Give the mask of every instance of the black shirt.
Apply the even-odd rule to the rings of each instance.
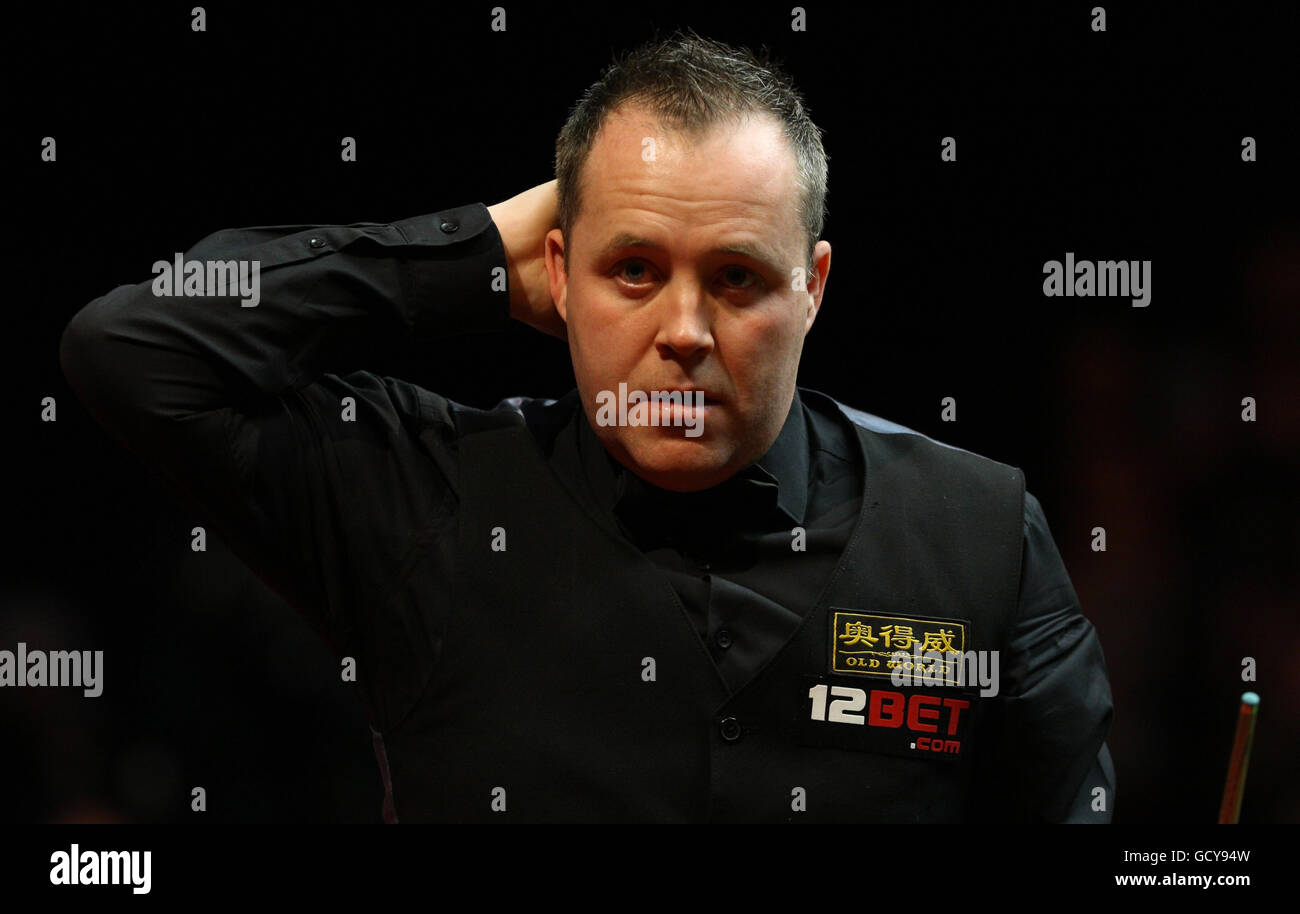
[[[236,296],[154,295],[151,279],[117,287],[77,312],[61,340],[60,362],[75,392],[100,423],[204,514],[240,556],[312,622],[340,655],[354,656],[369,673],[357,687],[377,729],[402,721],[428,680],[439,649],[431,612],[445,600],[439,584],[454,572],[447,546],[459,506],[456,411],[447,399],[413,384],[363,371],[340,378],[328,371],[359,331],[428,343],[459,333],[504,330],[510,323],[502,241],[482,203],[386,224],[257,227],[216,232],[185,253],[188,260],[256,260],[260,265],[260,302],[245,308]],[[851,529],[864,483],[846,416],[822,414],[797,395],[782,431],[765,457],[713,491],[684,494],[657,490],[617,465],[604,451],[579,408],[550,457],[554,471],[595,504],[667,575],[733,692],[769,658],[815,602]],[[1024,726],[1052,732],[1061,765],[1072,764],[1071,714],[1109,721],[1110,695],[1096,633],[1083,615],[1037,499],[1026,492],[1019,608],[1004,654],[1000,694],[1015,702]],[[1113,794],[1101,815],[1089,808],[1095,784],[1113,791],[1114,771],[1104,743],[1070,813],[1072,820],[1110,821]],[[807,552],[795,552],[796,527],[802,527]],[[355,421],[340,421],[340,408],[350,401]]]
[[[699,492],[674,492],[651,485],[618,463],[600,442],[580,409],[573,418],[580,441],[581,469],[601,506],[613,514],[621,531],[664,572],[707,645],[724,681],[734,691],[751,678],[790,638],[808,613],[846,546],[861,506],[862,468],[847,417],[826,415],[807,407],[796,390],[790,410],[777,439],[765,455],[721,485]]]

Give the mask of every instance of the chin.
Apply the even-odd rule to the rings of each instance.
[[[703,443],[699,440],[686,438],[662,438],[655,441],[643,441],[627,449],[632,461],[628,467],[651,484],[673,491],[694,491],[718,485],[736,472],[741,467],[732,467],[729,460],[730,452],[718,449],[716,442]]]

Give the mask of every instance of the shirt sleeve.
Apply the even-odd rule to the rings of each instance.
[[[157,278],[116,288],[77,311],[61,337],[60,362],[71,387],[96,420],[189,503],[253,570],[310,620],[340,656],[354,657],[362,697],[381,726],[401,716],[427,678],[439,639],[436,595],[410,593],[406,585],[422,562],[445,560],[445,533],[454,522],[457,500],[454,419],[447,400],[424,389],[367,371],[333,374],[366,347],[378,353],[461,334],[503,330],[510,324],[504,247],[485,205],[473,204],[389,224],[359,223],[343,226],[271,226],[219,231],[198,242],[180,260],[241,266],[256,284],[163,289]]]
[[[1113,702],[1105,661],[1097,632],[1083,612],[1038,500],[1026,491],[1024,511],[1024,531],[1018,611],[1000,658],[1001,681],[988,735],[993,741],[978,801],[984,816],[1001,822],[1110,823],[1115,801],[1115,772],[1106,739],[1113,716]]]

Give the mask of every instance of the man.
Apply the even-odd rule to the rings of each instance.
[[[492,207],[472,204],[388,225],[259,228],[214,233],[185,254],[188,261],[257,261],[261,301],[156,294],[150,283],[120,287],[82,309],[64,335],[61,359],[72,385],[97,418],[200,505],[233,547],[355,663],[385,783],[387,821],[1109,821],[1114,775],[1104,741],[1112,711],[1104,660],[1022,473],[795,387],[799,357],[826,290],[832,247],[821,238],[827,166],[820,135],[785,76],[752,55],[687,34],[650,44],[611,66],[574,109],[557,142],[556,180]],[[508,315],[568,340],[578,387],[558,401],[512,398],[485,412],[374,373],[328,374],[329,360],[361,328],[432,342],[458,332],[502,329]],[[963,672],[996,655],[995,678],[977,692]]]

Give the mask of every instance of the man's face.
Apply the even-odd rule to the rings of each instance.
[[[775,119],[757,116],[719,126],[700,138],[669,133],[638,108],[626,107],[608,117],[584,166],[581,212],[567,239],[557,228],[547,236],[547,263],[552,297],[566,325],[577,385],[590,424],[614,458],[650,483],[676,491],[692,491],[717,485],[762,456],[776,439],[791,405],[804,337],[816,318],[830,265],[830,244],[817,242],[813,275],[806,275],[806,235],[799,216],[796,160]],[[602,390],[617,398],[621,381],[630,391],[704,390],[704,409],[654,404],[635,408],[647,424],[603,425],[598,414]]]

